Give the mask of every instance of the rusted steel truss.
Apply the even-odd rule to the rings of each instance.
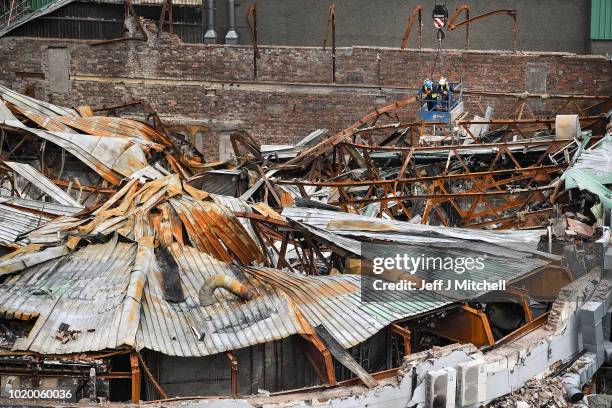
[[[448,21],[448,30],[454,30],[462,26],[466,26],[466,30],[468,30],[470,24],[484,19],[494,15],[507,15],[511,17],[513,21],[513,49],[515,52],[518,48],[518,36],[517,13],[515,9],[504,9],[492,11],[469,19],[469,6],[464,4],[458,8]],[[458,18],[462,11],[466,11],[466,20],[456,24],[453,22]],[[466,32],[466,50],[469,44],[469,31]]]
[[[415,22],[418,17],[418,48],[421,49],[422,47],[422,30],[423,26],[422,19],[422,15],[423,5],[417,5],[413,10],[410,15],[408,19],[405,31],[402,40],[401,49],[405,49],[406,47]]]
[[[474,92],[475,97],[514,98],[516,103],[510,119],[459,119],[450,124],[435,122],[405,122],[400,119],[415,101],[412,97],[377,109],[341,132],[314,145],[287,162],[272,166],[281,172],[266,182],[266,191],[280,190],[283,186],[295,188],[304,199],[326,193],[329,198],[325,203],[337,206],[347,212],[416,221],[426,224],[495,228],[530,227],[542,226],[554,203],[565,205],[564,199],[558,200],[558,179],[567,167],[574,152],[600,139],[607,120],[602,111],[612,101],[610,97],[581,95],[546,95]],[[591,129],[594,135],[579,141],[555,138],[555,116],[538,117],[529,107],[527,102],[535,98],[555,101],[556,113],[578,113],[582,129]],[[283,205],[276,199],[271,205]],[[485,134],[479,126],[488,128]]]
[[[323,43],[323,50],[325,50],[327,46],[329,32],[331,28],[332,46],[332,82],[336,82],[336,7],[335,3],[330,5],[329,12]]]
[[[571,141],[525,141],[523,142],[437,146],[372,146],[361,143],[341,143],[335,146],[329,162],[314,167],[320,170],[316,179],[326,179],[329,181],[276,180],[277,185],[312,186],[337,189],[338,199],[327,203],[340,206],[349,212],[359,213],[367,204],[379,203],[378,215],[385,213],[394,218],[403,217],[410,219],[421,213],[422,223],[429,223],[432,217],[443,226],[481,224],[511,213],[523,211],[529,203],[546,201],[553,188],[550,184],[566,167],[566,162],[553,162],[550,157],[554,152],[575,147]],[[398,171],[387,178],[380,177],[385,173],[387,164],[392,160],[402,164]],[[355,180],[350,175],[357,168],[365,168],[366,177]],[[426,153],[437,153],[438,163],[426,163]],[[387,160],[374,159],[376,152],[387,152]],[[513,225],[521,225],[526,219],[517,216]],[[341,178],[333,177],[337,174],[347,174]],[[478,153],[485,154],[481,160]]]

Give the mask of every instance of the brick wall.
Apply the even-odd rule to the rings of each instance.
[[[70,106],[87,104],[97,107],[115,105],[141,98],[148,100],[164,119],[177,123],[201,123],[208,128],[199,142],[211,160],[218,156],[218,137],[234,129],[246,129],[263,143],[292,143],[318,128],[327,128],[333,132],[342,129],[373,109],[413,93],[423,78],[431,76],[435,53],[431,50],[407,50],[360,47],[338,49],[337,59],[336,84],[332,85],[331,52],[320,48],[296,47],[261,47],[257,81],[253,76],[253,55],[251,47],[232,47],[183,44],[175,37],[165,34],[159,37],[152,35],[148,43],[129,41],[97,46],[78,41],[23,38],[0,38],[0,83],[20,91],[33,84],[38,98]],[[463,52],[446,50],[432,77],[438,77],[442,71],[452,81],[463,80],[467,89],[478,90],[520,92],[542,90],[549,93],[612,94],[611,65],[604,57],[551,53],[546,54],[524,53],[519,54],[481,51]],[[49,48],[68,47],[70,80],[68,92],[49,80]],[[483,102],[494,105],[498,118],[510,109],[513,100],[488,98]],[[414,108],[402,111],[402,120],[414,120]],[[540,104],[535,107],[543,111],[551,107]]]

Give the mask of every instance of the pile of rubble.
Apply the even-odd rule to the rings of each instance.
[[[401,123],[398,111],[415,101],[414,97],[377,110],[334,136],[317,130],[293,146],[263,146],[242,131],[231,135],[235,159],[210,163],[183,137],[169,130],[146,102],[140,104],[146,120],[102,115],[105,109],[59,107],[0,87],[0,356],[11,356],[0,370],[32,370],[28,358],[62,357],[61,370],[69,370],[72,357],[79,355],[77,377],[89,363],[95,375],[100,358],[109,367],[114,359],[126,357],[132,372],[102,373],[101,381],[132,379],[132,399],[140,398],[140,366],[150,399],[169,397],[164,387],[175,387],[176,381],[161,382],[159,373],[172,358],[199,358],[210,371],[222,395],[258,392],[253,379],[244,392],[237,366],[254,377],[263,375],[269,391],[284,392],[288,380],[293,388],[357,381],[372,389],[396,373],[406,355],[455,342],[494,348],[544,324],[560,289],[591,270],[577,272],[563,260],[563,245],[601,244],[609,239],[611,164],[604,161],[612,144],[612,135],[605,134],[606,117],[584,109],[569,132],[553,132],[554,119],[489,120],[458,120],[451,124]],[[454,269],[389,267],[375,272],[376,261],[399,251],[416,259],[487,259],[484,268],[461,275],[467,286],[454,290],[376,292],[369,289],[378,281],[424,286],[457,278]],[[539,392],[527,392],[516,404],[557,403],[556,383],[531,383]],[[270,347],[291,347],[275,354],[273,380],[257,367],[270,359]],[[281,371],[292,364],[308,364],[299,380]],[[482,299],[496,291],[496,303]],[[503,281],[506,291],[489,289]]]
[[[497,408],[530,408],[534,407],[545,408],[563,408],[575,406],[566,401],[562,379],[558,377],[552,378],[530,380],[517,392],[509,395],[499,400],[490,403],[486,407]]]

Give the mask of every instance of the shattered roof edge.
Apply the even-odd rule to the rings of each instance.
[[[46,7],[39,9],[32,13],[31,13],[21,20],[14,24],[6,27],[0,31],[0,38],[1,38],[15,29],[23,25],[28,22],[48,14],[73,2],[75,0],[56,0],[55,2],[51,3]]]

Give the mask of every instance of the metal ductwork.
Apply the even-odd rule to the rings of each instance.
[[[572,403],[578,403],[585,397],[582,391],[580,374],[574,373],[568,373],[563,376],[563,385],[566,392],[566,399]]]
[[[235,278],[222,274],[218,274],[208,277],[205,281],[199,292],[199,298],[200,306],[207,306],[212,305],[216,301],[213,295],[214,292],[218,287],[226,290],[238,297],[244,300],[252,300],[253,294],[250,289]]]
[[[209,44],[215,44],[217,41],[217,34],[215,30],[214,19],[215,15],[214,0],[207,0],[207,11],[208,17],[207,26],[207,30],[204,36],[204,43]]]
[[[228,0],[228,31],[225,37],[225,44],[236,45],[238,44],[239,36],[236,30],[235,0]]]

